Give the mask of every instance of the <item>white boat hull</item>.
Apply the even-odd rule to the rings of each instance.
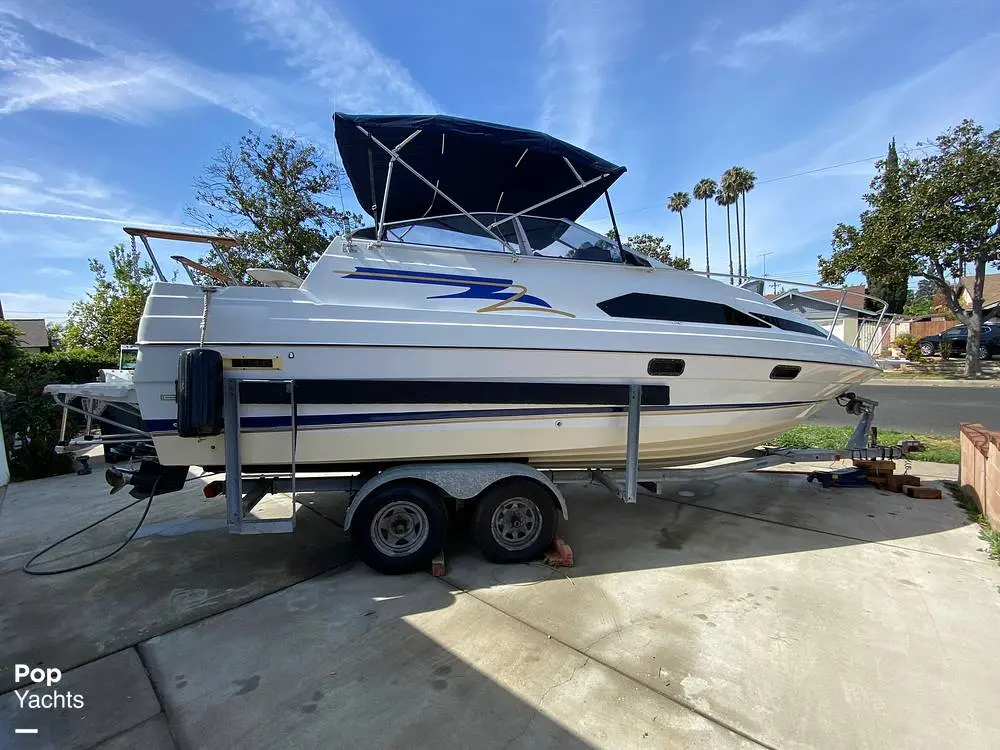
[[[770,380],[772,368],[789,360],[715,356],[684,356],[685,372],[675,377],[648,376],[649,353],[524,351],[318,347],[284,359],[281,372],[243,373],[243,377],[302,382],[330,380],[331,403],[298,405],[294,463],[304,470],[311,464],[345,467],[413,461],[500,458],[524,460],[539,466],[624,466],[626,423],[625,404],[594,406],[494,403],[336,404],[336,382],[380,374],[427,381],[446,380],[469,382],[631,382],[669,387],[669,403],[643,406],[640,436],[640,461],[645,464],[678,465],[743,452],[806,419],[828,401],[871,376],[867,370],[841,365],[802,362],[799,377],[790,381]],[[164,346],[145,348],[136,383],[141,408],[163,464],[217,466],[224,464],[224,436],[198,439],[177,437],[173,380],[141,381],[143,373],[170,373],[181,348]],[[291,406],[246,404],[241,407],[241,458],[246,467],[286,467],[292,463]],[[224,357],[265,358],[278,356],[274,347],[219,348]],[[553,372],[568,373],[560,378],[545,375]]]

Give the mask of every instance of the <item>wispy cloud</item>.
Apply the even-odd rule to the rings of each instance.
[[[126,33],[68,6],[55,10],[49,5],[3,0],[0,4],[0,116],[36,109],[87,114],[130,123],[146,124],[162,113],[188,107],[210,105],[225,109],[264,127],[319,137],[320,131],[296,127],[288,112],[294,108],[296,94],[275,78],[229,75],[187,62],[130,33]],[[25,34],[27,30],[60,38],[68,52],[59,58],[41,54],[31,47]]]
[[[32,183],[41,181],[41,177],[34,171],[21,167],[0,165],[0,180],[24,182],[30,182]]]
[[[75,300],[69,297],[55,296],[39,293],[26,293],[21,291],[7,290],[0,290],[0,300],[3,304],[4,315],[13,318],[45,318],[49,321],[60,321],[66,318],[68,310]]]
[[[221,6],[230,10],[247,26],[249,37],[281,53],[289,66],[302,72],[308,80],[317,85],[340,109],[373,112],[402,109],[417,113],[438,112],[439,108],[430,95],[417,83],[401,63],[383,54],[334,9],[315,0],[222,0]]]
[[[121,187],[107,183],[92,176],[49,165],[33,162],[29,165],[0,162],[0,175],[11,175],[8,179],[0,180],[0,217],[9,217],[0,236],[0,266],[7,250],[16,253],[18,248],[32,248],[35,257],[78,257],[94,254],[95,240],[100,248],[122,240],[121,227],[130,224],[161,228],[180,228],[179,223],[136,206],[130,194]]]
[[[877,10],[869,4],[840,0],[815,0],[790,15],[771,24],[750,29],[726,40],[717,38],[724,33],[724,25],[717,20],[704,27],[691,48],[693,53],[711,56],[716,63],[733,68],[746,68],[783,52],[792,52],[800,54],[818,54],[830,48],[836,43],[868,26]]]
[[[989,34],[910,77],[861,98],[837,112],[820,127],[776,151],[746,161],[763,177],[787,175],[883,154],[893,136],[902,150],[932,137],[968,116],[984,123],[996,122],[1000,115],[1000,77],[981,75],[981,71],[1000,69],[1000,34]],[[815,270],[815,255],[829,251],[830,232],[838,221],[856,222],[861,206],[861,197],[873,173],[873,163],[862,161],[784,181],[760,184],[750,199],[750,248],[773,250],[776,255],[768,259],[769,267],[778,269],[805,265]]]
[[[36,270],[36,274],[45,276],[56,277],[65,277],[72,276],[73,272],[65,268],[50,266],[45,266]]]
[[[591,146],[598,136],[601,112],[609,109],[607,101],[607,82],[625,42],[636,26],[635,8],[628,1],[617,3],[601,0],[556,0],[549,5],[545,40],[543,50],[543,71],[538,83],[543,102],[538,124],[539,129],[559,136],[585,148]]]

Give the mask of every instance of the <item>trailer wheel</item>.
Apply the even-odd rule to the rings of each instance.
[[[422,484],[407,482],[387,485],[368,496],[357,510],[351,525],[351,533],[359,557],[374,570],[386,574],[403,574],[428,569],[434,556],[443,549],[447,527],[447,512],[443,501]]]
[[[495,563],[527,562],[538,558],[550,547],[555,536],[557,520],[557,512],[554,501],[549,491],[539,483],[525,477],[497,483],[486,490],[475,503],[472,522],[472,536],[478,548],[487,559]]]

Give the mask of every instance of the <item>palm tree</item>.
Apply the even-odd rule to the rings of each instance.
[[[729,264],[730,284],[734,284],[733,269],[732,236],[730,206],[737,202],[738,196],[734,193],[723,188],[715,195],[715,200],[718,205],[726,207],[727,217],[727,234],[729,254]],[[737,242],[737,250],[739,253],[739,246]]]
[[[690,203],[690,197],[688,193],[683,191],[677,191],[669,197],[667,205],[667,210],[678,213],[681,225],[682,247],[682,259],[686,258],[686,251],[684,227],[683,216],[683,211],[689,207]]]
[[[716,193],[718,189],[717,183],[713,180],[709,178],[704,178],[695,185],[692,192],[695,199],[704,201],[705,246],[706,256],[706,273],[710,272],[709,245],[708,220],[708,200],[712,198]]]
[[[735,185],[737,192],[742,197],[743,217],[743,261],[744,269],[748,269],[747,262],[747,232],[746,209],[746,194],[754,189],[756,182],[756,176],[754,172],[743,167],[736,167],[737,175]]]
[[[720,190],[733,198],[732,203],[736,205],[737,272],[741,279],[744,274],[741,251],[739,213],[738,198],[739,194],[738,187],[738,173],[739,167],[734,166],[726,170],[723,174],[720,180]]]

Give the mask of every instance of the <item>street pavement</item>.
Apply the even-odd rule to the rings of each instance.
[[[960,422],[978,422],[991,429],[1000,430],[1000,389],[979,387],[957,387],[872,385],[868,384],[856,390],[857,394],[878,401],[875,424],[880,428],[932,434],[955,434]],[[834,425],[856,423],[857,419],[847,414],[844,409],[832,402],[811,419],[812,423]]]

